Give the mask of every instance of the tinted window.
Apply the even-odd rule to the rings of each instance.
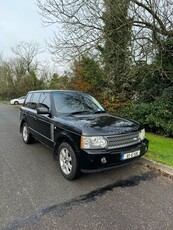
[[[33,97],[31,98],[31,102],[29,106],[30,108],[35,109],[37,108],[37,104],[39,100],[40,94],[41,93],[33,93]]]
[[[53,94],[53,95],[56,111],[60,113],[69,113],[82,112],[87,112],[89,113],[99,111],[104,111],[104,110],[98,102],[91,96],[87,94],[84,94],[67,92],[61,93],[63,92],[57,92]]]
[[[29,105],[31,98],[32,94],[30,94],[32,93],[28,94],[25,101],[24,106],[29,107]]]
[[[38,106],[41,107],[45,107],[50,109],[50,98],[48,93],[41,93],[41,94]]]

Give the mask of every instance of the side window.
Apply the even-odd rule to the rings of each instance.
[[[45,107],[49,109],[50,109],[50,105],[51,107],[50,102],[50,98],[48,93],[41,93],[41,94],[38,106],[41,107]]]
[[[30,103],[32,94],[30,92],[27,96],[25,101],[24,104],[25,107],[31,107],[29,105]]]
[[[29,107],[32,109],[36,109],[37,108],[37,104],[39,100],[40,94],[41,93],[33,93],[33,97],[31,98],[31,102]]]

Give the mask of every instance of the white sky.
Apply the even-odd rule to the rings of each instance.
[[[38,8],[36,5],[36,0],[0,0],[0,55],[2,52],[4,57],[10,57],[13,55],[11,51],[11,47],[13,47],[17,44],[22,41],[29,42],[33,42],[31,41],[38,42],[43,48],[47,48],[46,47],[45,41],[50,39],[53,35],[53,27],[51,26],[47,27],[43,27],[41,20],[41,17],[38,12]],[[36,58],[42,62],[44,61],[51,62],[51,57],[49,54],[48,50]]]

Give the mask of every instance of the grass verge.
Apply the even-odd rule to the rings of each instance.
[[[172,138],[168,138],[161,136],[149,133],[146,133],[146,138],[149,139],[149,150],[147,154],[145,155],[147,158],[173,167],[173,140]]]
[[[0,100],[0,103],[7,104],[11,104],[9,103],[11,102],[7,101]]]

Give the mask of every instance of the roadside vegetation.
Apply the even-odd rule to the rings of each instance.
[[[154,135],[156,134],[147,133],[147,135],[146,135],[150,142],[149,147],[149,151],[146,155],[146,157],[150,159],[173,167],[173,139],[171,138],[167,138],[162,136]]]
[[[0,103],[6,104],[10,104],[10,102],[6,100],[4,101],[5,100],[0,100]]]
[[[172,138],[173,136],[173,96],[173,33],[172,29],[173,25],[173,7],[172,0],[155,0],[151,1],[133,0],[93,0],[89,1],[77,0],[69,0],[67,5],[65,0],[57,0],[53,1],[43,0],[38,0],[37,3],[39,11],[43,18],[43,23],[47,26],[54,24],[58,24],[58,31],[55,31],[55,37],[51,39],[49,46],[51,52],[56,63],[64,62],[65,61],[69,63],[69,69],[62,74],[53,71],[47,66],[42,65],[36,61],[37,55],[42,52],[40,46],[35,42],[22,42],[14,47],[12,49],[14,56],[7,59],[2,55],[0,55],[0,99],[6,100],[26,94],[29,90],[44,89],[71,89],[85,91],[96,97],[107,110],[112,113],[121,115],[141,121],[144,125],[147,131]],[[153,143],[157,143],[158,138],[156,135],[156,139],[151,139],[151,148]]]

